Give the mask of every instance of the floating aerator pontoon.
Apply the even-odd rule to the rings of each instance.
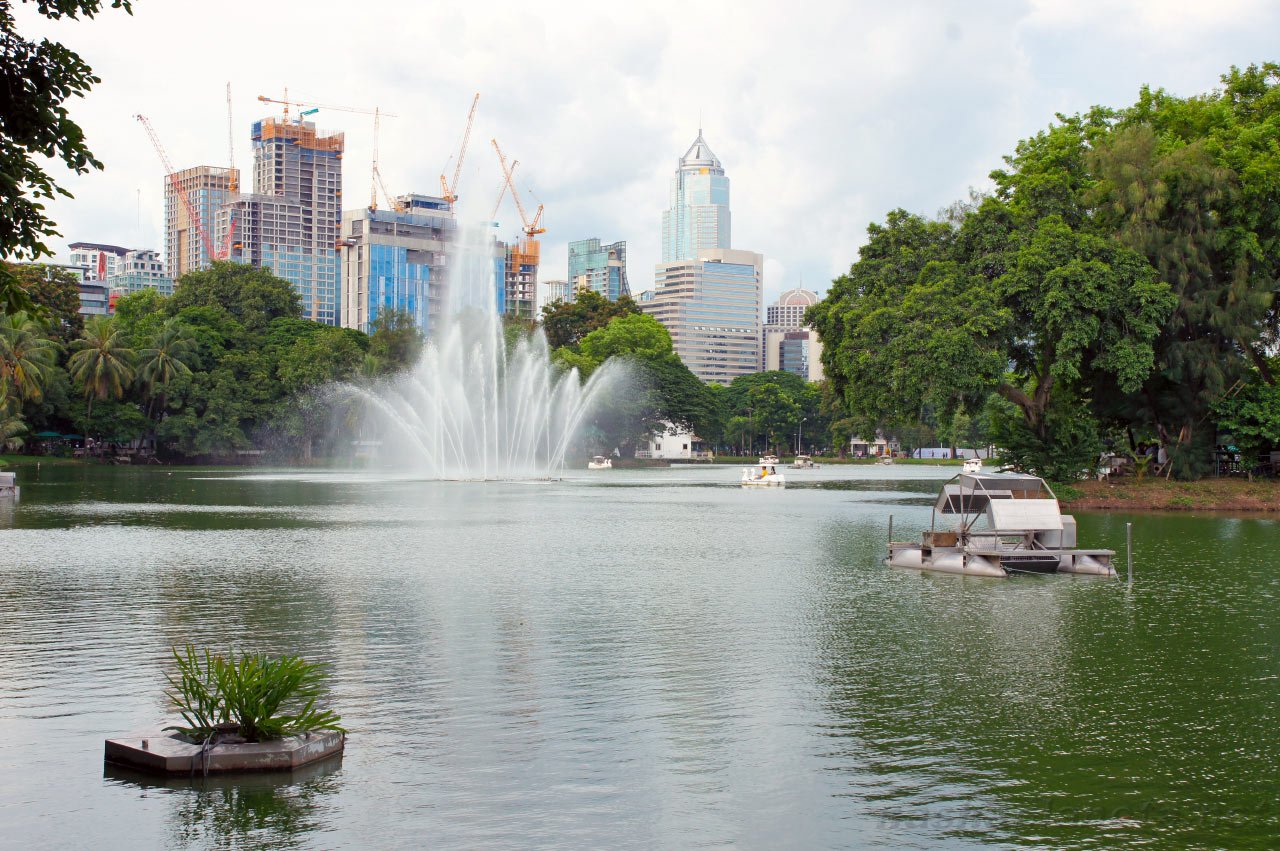
[[[890,542],[887,563],[896,567],[990,577],[1005,577],[1015,573],[1070,573],[1113,576],[1112,550],[1077,550],[1075,518],[1062,514],[1056,497],[1042,478],[1026,475],[963,473],[948,481],[935,503],[930,530],[923,533],[923,543]],[[938,514],[956,517],[956,529],[938,530]]]

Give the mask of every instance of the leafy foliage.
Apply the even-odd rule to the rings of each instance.
[[[56,160],[76,174],[102,168],[87,146],[81,129],[70,117],[65,104],[71,97],[82,97],[99,79],[78,55],[60,43],[44,39],[38,42],[25,38],[18,32],[10,2],[0,3],[0,234],[0,257],[25,256],[32,258],[50,254],[43,238],[57,233],[42,202],[60,195],[71,197],[43,167],[48,160]],[[37,304],[9,267],[0,265],[0,313],[37,310]],[[100,0],[37,0],[35,10],[48,19],[95,17],[106,5]],[[131,12],[131,0],[113,0],[111,7]]]
[[[1020,428],[1002,415],[989,423],[1028,468],[1072,470],[1100,427],[1157,438],[1169,453],[1174,474],[1192,479],[1210,468],[1219,403],[1245,374],[1273,383],[1267,355],[1280,339],[1280,147],[1280,65],[1230,70],[1221,91],[1188,99],[1144,88],[1133,107],[1057,117],[1055,125],[1021,142],[993,173],[994,194],[952,205],[938,222],[894,210],[883,225],[873,225],[858,260],[808,316],[823,338],[826,373],[857,430],[927,426],[949,437],[957,410],[979,410],[986,395],[996,391],[1022,415]],[[1075,403],[1075,423],[1062,406]],[[1043,454],[1059,452],[1061,464]]]
[[[179,711],[186,726],[166,727],[195,739],[207,739],[220,725],[235,722],[237,734],[250,742],[276,739],[309,731],[330,730],[345,732],[336,713],[319,705],[325,694],[325,668],[296,656],[269,657],[263,654],[230,653],[226,656],[211,654],[207,649],[200,653],[190,644],[182,651],[172,649],[178,672],[165,675],[171,690],[166,693],[172,707]]]
[[[624,296],[615,301],[593,291],[585,291],[578,294],[574,301],[549,304],[542,308],[542,328],[553,351],[565,347],[576,348],[585,336],[593,331],[606,326],[616,317],[640,313],[630,296]]]

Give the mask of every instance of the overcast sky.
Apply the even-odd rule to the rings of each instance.
[[[381,163],[390,190],[439,194],[439,175],[459,143],[471,96],[480,91],[480,105],[459,189],[465,214],[487,219],[502,181],[490,137],[521,162],[516,178],[545,204],[542,280],[565,277],[567,241],[591,236],[628,242],[631,289],[651,288],[671,175],[702,121],[706,139],[732,179],[733,246],[766,255],[766,301],[797,283],[821,291],[854,260],[868,224],[898,206],[929,215],[978,186],[1018,140],[1049,124],[1055,113],[1131,103],[1145,82],[1184,95],[1211,90],[1227,67],[1275,59],[1280,5],[1266,0],[1003,0],[999,2],[722,2],[634,3],[328,2],[136,0],[133,17],[109,10],[97,20],[51,24],[20,8],[22,31],[54,36],[81,54],[104,81],[71,109],[106,171],[62,181],[77,197],[50,205],[64,237],[53,242],[62,258],[71,240],[162,248],[163,170],[134,114],[148,115],[177,167],[228,162],[226,82],[232,83],[236,165],[250,174],[249,123],[269,113],[258,94],[353,107],[380,107],[398,116],[382,122]],[[373,121],[361,115],[322,109],[314,118],[321,128],[346,132],[344,195],[351,207],[368,203]],[[509,199],[499,217],[503,237],[516,236],[519,219]]]

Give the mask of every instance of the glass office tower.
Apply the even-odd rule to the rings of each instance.
[[[671,184],[669,209],[663,213],[663,233],[662,262],[666,264],[698,258],[704,249],[729,249],[731,232],[729,180],[719,160],[710,149],[699,130],[697,138],[682,158]]]

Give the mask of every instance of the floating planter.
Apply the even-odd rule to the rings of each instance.
[[[161,774],[290,771],[343,752],[346,735],[336,712],[316,706],[324,695],[324,668],[295,656],[269,658],[262,654],[214,655],[189,645],[181,652],[174,648],[177,675],[168,675],[170,704],[182,717],[184,726],[173,725],[153,734],[139,734],[106,740],[105,761]]]

